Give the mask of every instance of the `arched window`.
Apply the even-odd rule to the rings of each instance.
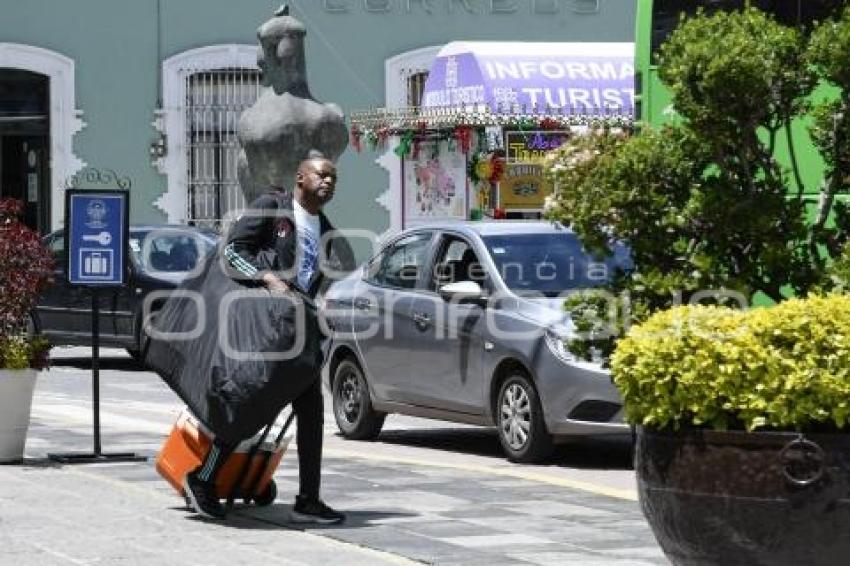
[[[197,72],[186,77],[186,142],[188,165],[188,222],[215,228],[228,212],[242,208],[244,203],[237,176],[237,162],[240,148],[237,138],[237,127],[240,114],[257,100],[260,82],[260,71],[253,69],[236,68]]]
[[[195,49],[175,55],[163,62],[163,106],[157,117],[156,126],[165,138],[165,154],[156,158],[154,164],[167,178],[167,191],[153,204],[165,212],[170,223],[190,223],[216,227],[229,211],[240,208],[244,204],[236,175],[236,166],[239,148],[236,136],[238,120],[243,110],[252,105],[258,96],[260,85],[260,72],[256,65],[256,47],[251,45],[219,45]]]
[[[411,107],[420,107],[426,84],[429,73],[428,71],[420,71],[410,74],[407,78],[407,105]]]

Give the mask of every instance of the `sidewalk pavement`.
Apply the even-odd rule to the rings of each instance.
[[[300,532],[287,522],[290,498],[285,495],[268,509],[238,505],[225,523],[197,519],[153,471],[151,463],[62,466],[31,460],[22,466],[0,466],[0,563],[22,565],[155,565],[314,564],[367,565],[427,563],[443,565],[576,564],[583,566],[643,566],[666,563],[634,504],[525,482],[452,473],[439,469],[409,471],[396,465],[383,465],[329,458],[325,475],[325,498],[348,513],[346,524],[336,527],[313,527]],[[275,478],[283,494],[292,494],[298,484],[294,469],[285,467]]]
[[[497,566],[504,564],[639,566],[667,564],[634,501],[536,480],[532,474],[492,473],[485,468],[456,466],[439,460],[413,462],[372,450],[369,443],[345,443],[346,449],[326,450],[323,477],[323,496],[330,504],[349,513],[345,525],[299,530],[287,520],[297,483],[296,455],[291,447],[275,477],[279,493],[278,501],[267,509],[238,505],[226,523],[202,521],[187,510],[181,498],[155,472],[152,461],[180,406],[163,385],[144,373],[103,371],[105,398],[102,415],[104,451],[134,451],[151,458],[146,462],[62,467],[44,460],[47,453],[91,450],[90,410],[80,397],[88,379],[85,373],[56,367],[39,378],[27,451],[28,460],[22,465],[0,466],[0,564],[33,565],[157,565],[310,564],[370,565],[418,563]]]
[[[287,528],[278,521],[269,520],[255,514],[238,511],[225,523],[201,521],[187,511],[181,500],[159,488],[161,481],[148,464],[104,464],[93,466],[57,466],[40,461],[30,461],[22,466],[0,466],[0,563],[19,566],[84,565],[146,566],[173,565],[231,566],[240,564],[311,565],[319,564],[386,565],[410,564],[414,562],[386,553]],[[270,509],[269,517],[279,514],[281,509]]]

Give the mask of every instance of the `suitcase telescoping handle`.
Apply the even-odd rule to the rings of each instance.
[[[258,495],[259,484],[262,478],[265,474],[270,464],[271,459],[274,454],[270,451],[263,451],[262,456],[262,462],[250,483],[247,492],[253,495]],[[276,451],[278,449],[283,438],[290,426],[295,416],[294,411],[291,411],[277,436],[274,445]],[[273,425],[269,425],[269,429]]]
[[[276,446],[280,445],[283,438],[291,424],[295,416],[295,413],[293,409],[288,416],[275,441]]]
[[[265,441],[274,424],[274,421],[266,426],[257,442],[252,446],[248,455],[244,462],[237,479],[232,488],[227,498],[226,507],[228,511],[233,507],[237,493],[244,484],[254,458]],[[268,467],[272,456],[272,451],[264,451],[262,463],[257,468],[256,472],[250,480],[249,487],[242,496],[245,497],[256,496],[258,486]],[[277,448],[290,426],[295,416],[294,410],[291,410],[283,426],[277,436],[274,444],[276,449]]]

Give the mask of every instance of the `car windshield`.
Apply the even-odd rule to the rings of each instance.
[[[203,232],[197,232],[164,228],[164,229],[145,232],[136,232],[131,234],[130,245],[134,261],[145,271],[154,272],[184,272],[193,270],[200,259],[216,247],[216,234]]]
[[[632,264],[628,250],[624,245],[616,245],[610,257],[595,257],[586,252],[577,236],[571,233],[536,233],[532,234],[510,234],[486,236],[482,238],[505,284],[514,292],[542,294],[546,296],[556,296],[569,291],[602,286],[609,282],[618,272],[632,270]]]

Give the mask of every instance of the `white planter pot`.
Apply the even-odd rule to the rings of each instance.
[[[20,461],[23,457],[37,372],[33,369],[15,370],[0,369],[0,462],[9,462]]]

